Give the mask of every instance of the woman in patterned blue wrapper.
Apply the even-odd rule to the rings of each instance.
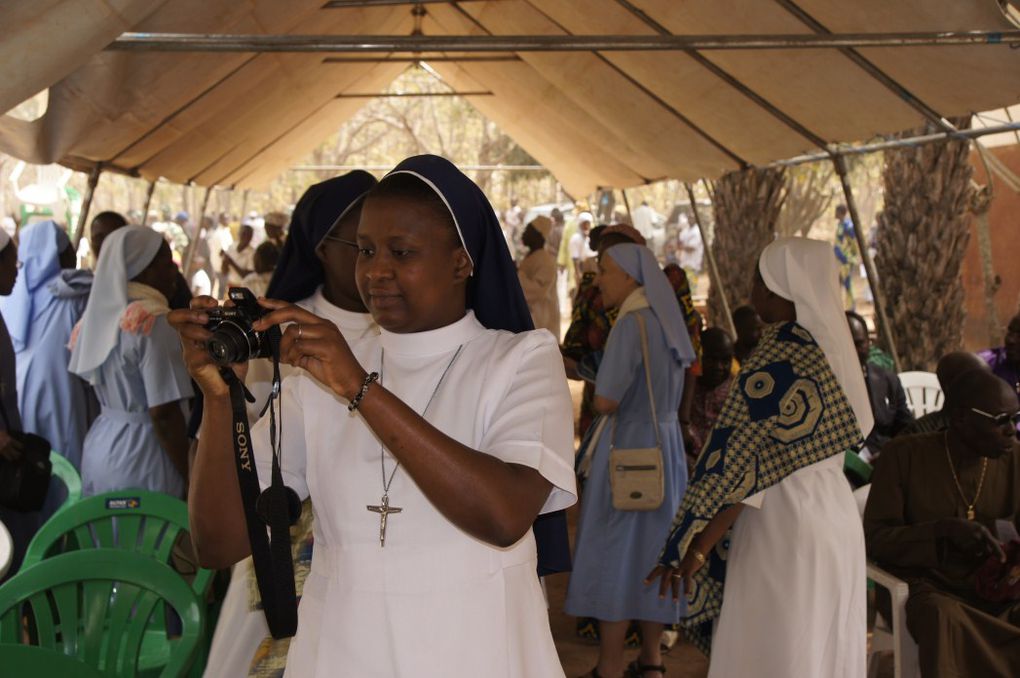
[[[682,584],[688,596],[687,636],[711,656],[709,677],[814,678],[862,678],[866,670],[866,608],[864,539],[856,505],[842,471],[844,451],[858,448],[873,424],[870,406],[841,303],[836,264],[826,243],[801,238],[785,238],[772,243],[761,253],[751,301],[768,326],[756,351],[746,360],[702,453],[659,563],[646,581],[658,580],[660,594],[678,598]],[[723,535],[732,526],[728,554]]]

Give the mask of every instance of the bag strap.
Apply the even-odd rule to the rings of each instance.
[[[652,427],[655,432],[657,447],[662,448],[654,396],[651,380],[650,357],[645,319],[638,310],[627,314],[633,316],[637,324],[641,340],[642,359],[652,422]],[[616,413],[613,417],[613,428],[611,445],[615,446]],[[617,322],[623,321],[621,317]]]

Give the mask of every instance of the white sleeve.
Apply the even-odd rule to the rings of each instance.
[[[533,332],[526,339],[526,345],[509,389],[496,409],[481,442],[480,450],[505,462],[524,465],[535,469],[554,486],[540,513],[546,513],[563,509],[575,503],[577,496],[573,464],[573,408],[562,360],[554,338],[546,332]]]
[[[568,249],[571,259],[580,259],[582,254],[582,236],[579,234],[574,234],[571,238],[568,244]]]
[[[308,498],[309,492],[306,476],[306,466],[307,450],[300,385],[302,379],[307,379],[302,375],[294,375],[284,379],[282,383],[282,432],[281,461],[283,480],[286,485],[294,489],[302,500]],[[268,488],[271,481],[272,453],[270,442],[270,417],[268,413],[251,426],[252,444],[260,486],[264,489]]]

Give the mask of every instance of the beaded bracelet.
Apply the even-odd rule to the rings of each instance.
[[[379,379],[379,374],[376,372],[370,372],[365,378],[360,390],[348,405],[348,410],[352,412],[356,410],[360,405],[362,400],[368,391],[370,385]]]

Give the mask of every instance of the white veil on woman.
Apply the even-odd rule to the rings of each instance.
[[[772,292],[794,303],[799,324],[810,332],[823,351],[854,412],[863,437],[867,437],[874,425],[874,418],[862,371],[845,315],[838,279],[838,270],[831,244],[822,241],[797,237],[778,238],[764,249],[759,260],[759,270],[766,285]]]

